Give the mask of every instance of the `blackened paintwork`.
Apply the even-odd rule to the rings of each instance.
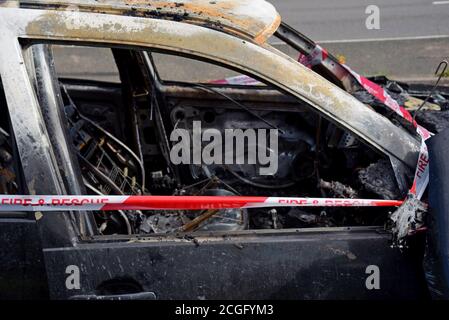
[[[402,253],[390,247],[391,236],[373,228],[356,229],[292,231],[278,232],[243,232],[230,237],[197,236],[196,241],[177,239],[158,240],[157,238],[130,242],[103,242],[85,243],[76,248],[63,250],[55,249],[44,250],[52,285],[51,297],[64,299],[72,296],[123,293],[120,288],[140,288],[140,292],[154,293],[157,299],[415,299],[428,297],[419,257],[406,252]],[[67,290],[64,284],[66,266],[71,264],[79,266],[81,273],[81,290]],[[368,276],[366,269],[370,264],[380,267],[380,290],[368,290],[365,283]],[[115,289],[104,292],[104,284]]]

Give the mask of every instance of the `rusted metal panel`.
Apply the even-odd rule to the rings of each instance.
[[[275,32],[281,23],[281,19],[275,8],[269,3],[263,0],[222,0],[218,1],[202,0],[177,0],[173,1],[155,0],[71,0],[67,1],[53,0],[26,0],[22,1],[6,1],[6,3],[17,2],[22,8],[29,8],[91,12],[154,18],[178,21],[204,26],[250,39],[257,43],[263,43]]]

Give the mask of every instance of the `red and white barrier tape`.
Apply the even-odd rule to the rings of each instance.
[[[255,208],[290,207],[397,207],[402,205],[403,201],[391,200],[347,199],[319,198],[268,197],[226,196],[37,196],[15,195],[2,195],[0,198],[0,211],[95,211],[130,210],[195,210],[218,209]]]
[[[429,180],[429,161],[428,150],[425,142],[432,136],[431,132],[416,123],[410,113],[389,95],[387,91],[377,84],[358,74],[349,67],[344,64],[340,65],[349,72],[365,90],[386,106],[403,118],[412,123],[422,140],[417,167],[413,184],[409,192],[419,198],[420,200],[427,187]],[[320,64],[330,56],[325,49],[318,45],[316,45],[310,56],[300,55],[298,61],[309,68],[315,65]]]

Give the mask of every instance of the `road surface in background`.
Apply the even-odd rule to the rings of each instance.
[[[285,21],[317,41],[333,41],[364,39],[402,38],[445,36],[449,36],[449,1],[416,0],[297,0],[271,0],[276,7]],[[368,5],[377,5],[380,10],[380,30],[367,30],[365,26],[366,17],[365,10]]]
[[[282,16],[283,20],[314,40],[319,42],[334,55],[341,55],[352,68],[365,75],[386,75],[392,78],[408,81],[435,81],[434,72],[440,61],[449,57],[449,1],[419,0],[315,0],[311,1],[299,0],[271,0]],[[380,30],[368,30],[365,23],[368,16],[365,12],[368,5],[377,5],[380,10]]]
[[[282,16],[283,20],[314,40],[319,42],[333,54],[344,57],[348,65],[358,72],[365,75],[384,75],[398,80],[435,82],[434,72],[439,62],[449,57],[449,1],[416,0],[271,0]],[[84,77],[118,81],[113,69],[109,67],[113,62],[111,56],[107,56],[102,52],[91,52],[80,48],[72,50],[56,50],[56,61],[60,74],[67,77]],[[377,5],[380,9],[380,30],[368,30],[365,23],[367,16],[365,12],[368,5]],[[186,75],[195,74],[197,67],[181,72]],[[278,48],[294,56],[285,46],[277,45]],[[179,73],[180,69],[172,69],[173,74]],[[270,42],[275,44],[280,42],[273,38]]]

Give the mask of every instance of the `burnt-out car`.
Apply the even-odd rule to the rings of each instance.
[[[0,73],[1,77],[0,190],[3,195],[96,195],[251,196],[402,200],[408,196],[422,151],[422,140],[406,108],[416,111],[433,88],[400,83],[381,78],[370,79],[371,88],[382,90],[385,99],[366,87],[367,82],[307,38],[282,22],[273,5],[259,0],[184,1],[36,1],[0,1]],[[217,210],[149,210],[0,212],[1,255],[0,298],[119,299],[397,299],[430,297],[423,267],[426,223],[418,200],[404,223],[403,210],[392,207],[320,207],[240,208]],[[181,128],[190,136],[210,129],[219,136],[229,130],[255,129],[277,131],[276,171],[261,175],[261,163],[207,163],[200,161],[173,163],[173,131]],[[56,55],[64,48],[100,50],[91,66],[101,66],[110,56],[114,66],[105,68],[105,74],[116,69],[118,77],[113,81],[86,79],[81,71],[77,77],[61,77]],[[415,118],[434,133],[443,130],[448,92],[439,87]],[[270,45],[270,38],[277,38],[300,57],[300,62]],[[398,102],[405,117],[388,107],[388,98]],[[258,145],[266,155],[273,151],[266,144]]]

